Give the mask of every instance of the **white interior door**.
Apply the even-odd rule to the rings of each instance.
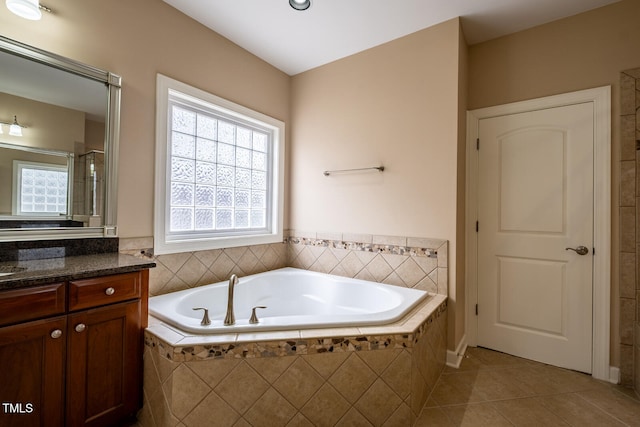
[[[591,102],[483,119],[479,121],[478,182],[478,265],[478,345],[535,360],[588,373],[592,372],[592,281],[594,165],[594,110]],[[569,250],[583,246],[588,252]]]

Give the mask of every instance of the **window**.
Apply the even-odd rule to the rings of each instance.
[[[158,254],[277,242],[282,240],[284,124],[280,121],[161,75],[157,75],[157,109],[155,250]]]
[[[13,214],[28,216],[56,216],[67,213],[68,199],[68,172],[66,166],[51,164],[30,162],[14,160],[14,183]]]

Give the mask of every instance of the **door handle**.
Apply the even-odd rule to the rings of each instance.
[[[587,247],[583,246],[579,246],[575,248],[566,247],[565,250],[571,250],[575,252],[579,255],[585,255],[589,253],[589,249]]]

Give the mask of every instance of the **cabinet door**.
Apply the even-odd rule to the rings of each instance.
[[[0,427],[25,426],[57,427],[63,425],[64,409],[64,358],[66,343],[66,316],[61,316],[49,319],[36,321],[0,328],[0,366],[2,371],[0,383]]]
[[[69,341],[67,363],[67,426],[109,426],[116,425],[122,420],[135,413],[141,404],[142,332],[140,314],[140,300],[118,304],[82,311],[68,316]]]

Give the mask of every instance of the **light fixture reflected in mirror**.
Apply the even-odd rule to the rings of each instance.
[[[0,122],[0,134],[4,133],[2,126],[2,125],[6,125],[9,126],[9,135],[16,136],[23,136],[22,131],[23,128],[26,128],[26,126],[20,125],[17,120],[17,116],[14,116],[14,119],[12,123],[10,122]]]
[[[22,136],[22,127],[17,121],[17,116],[14,116],[14,121],[10,126],[9,135],[16,136]]]
[[[311,0],[289,0],[289,3],[292,8],[296,10],[302,11],[308,9],[311,5]]]

